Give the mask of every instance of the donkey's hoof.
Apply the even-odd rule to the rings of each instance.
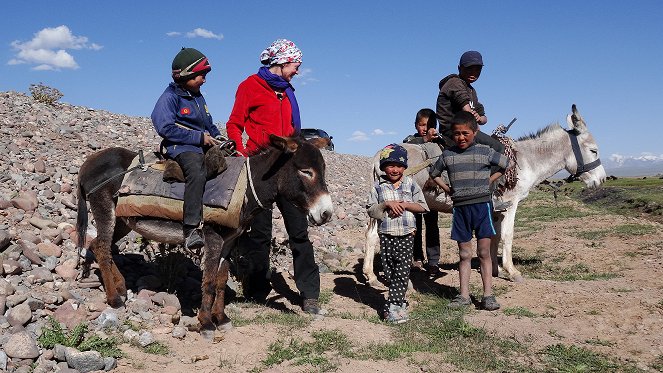
[[[114,309],[118,309],[123,307],[124,306],[124,302],[122,298],[123,297],[117,297],[111,300],[108,300],[108,305]]]
[[[215,334],[215,330],[202,330],[201,329],[200,334],[205,340],[209,341],[213,341],[214,339]]]
[[[367,280],[367,284],[372,287],[376,287],[380,285],[380,283],[377,278],[378,277],[374,277],[372,278],[368,278]]]
[[[229,320],[227,321],[222,323],[218,325],[216,329],[219,331],[226,332],[231,330],[234,328],[231,321]]]
[[[521,275],[519,274],[512,276],[511,280],[516,283],[521,283],[525,281],[524,277]]]

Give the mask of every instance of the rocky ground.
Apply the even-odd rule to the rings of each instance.
[[[117,313],[102,314],[106,308],[100,292],[101,283],[94,272],[90,278],[81,279],[78,267],[79,257],[75,242],[76,196],[77,171],[88,155],[104,147],[120,146],[136,150],[153,151],[160,140],[153,129],[149,118],[125,116],[104,111],[64,104],[49,105],[35,101],[32,97],[17,92],[0,92],[0,131],[6,140],[0,143],[0,251],[0,264],[0,344],[4,346],[4,353],[0,351],[0,369],[11,367],[27,366],[38,358],[45,370],[56,363],[58,359],[44,359],[44,351],[38,350],[34,337],[38,335],[50,315],[71,328],[81,321],[117,322]],[[351,261],[362,249],[361,240],[348,234],[359,231],[364,224],[364,193],[355,193],[356,190],[366,190],[369,160],[365,157],[339,154],[323,151],[330,177],[328,183],[335,205],[335,217],[330,224],[311,228],[310,234],[322,272],[351,270],[355,263]],[[138,268],[127,276],[128,286],[135,289],[169,288],[157,274],[167,256],[157,246],[139,247],[135,243],[135,235],[130,235],[123,246],[123,252],[137,251],[136,255],[121,256],[122,266]],[[158,293],[163,300],[155,301],[154,292],[147,291],[130,294],[127,316],[154,321],[155,325],[172,325],[184,313],[193,314],[191,309],[183,309],[177,298]],[[275,211],[273,264],[275,269],[287,273],[292,271],[285,230],[277,208]],[[200,273],[192,264],[184,273],[184,280],[177,278],[178,286],[195,291],[199,287]],[[146,260],[161,259],[161,265],[148,266]],[[112,367],[113,362],[106,361],[106,368]]]
[[[107,308],[103,288],[94,270],[89,278],[81,278],[75,231],[77,172],[86,156],[99,149],[115,145],[135,149],[153,150],[159,141],[148,118],[132,117],[64,104],[48,106],[16,92],[0,92],[0,129],[5,140],[0,143],[0,363],[0,371],[23,372],[82,372],[108,370],[136,373],[167,369],[173,372],[259,372],[306,372],[322,370],[311,365],[298,365],[291,359],[268,366],[269,346],[290,341],[311,341],[315,333],[340,331],[354,346],[367,347],[392,340],[398,328],[376,321],[386,289],[364,285],[360,270],[366,218],[363,206],[369,182],[370,159],[364,157],[323,151],[328,171],[327,181],[335,207],[334,219],[323,226],[309,229],[321,270],[321,286],[328,314],[324,318],[308,320],[299,307],[282,219],[275,210],[272,292],[268,306],[234,301],[227,308],[236,326],[210,342],[188,328],[196,323],[195,311],[200,289],[200,271],[191,259],[129,234],[121,246],[122,254],[114,256],[130,287],[126,308]],[[515,263],[527,279],[522,284],[495,279],[494,286],[502,309],[494,312],[470,310],[466,318],[471,324],[530,351],[513,363],[535,360],[530,371],[538,371],[545,348],[560,344],[580,347],[630,365],[618,371],[653,371],[663,369],[663,245],[661,224],[638,217],[625,217],[591,209],[578,201],[532,200],[532,195],[519,208],[514,250]],[[124,357],[116,359],[62,347],[40,348],[35,340],[49,327],[51,316],[69,329],[85,321],[98,336],[120,335]],[[463,372],[440,353],[415,352],[404,357],[371,359],[331,356],[337,372]],[[441,275],[431,278],[422,273],[412,273],[413,287],[407,296],[414,308],[424,296],[446,298],[458,284],[456,244],[449,240],[449,216],[440,214],[442,244]],[[549,371],[602,371],[580,363],[572,367]],[[582,212],[577,215],[536,218],[541,210],[563,215],[564,211]],[[148,348],[169,350],[165,355],[148,353]],[[479,273],[472,271],[472,285],[480,284]]]

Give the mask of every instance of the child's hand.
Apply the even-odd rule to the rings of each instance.
[[[438,136],[437,129],[435,128],[432,128],[428,129],[426,134],[424,137],[424,142],[430,142],[437,138]]]
[[[203,145],[206,146],[212,146],[216,144],[217,142],[210,134],[206,133],[204,133],[203,136]]]
[[[386,209],[388,213],[389,217],[393,218],[401,216],[405,210],[405,208],[402,201],[386,201],[385,204]]]

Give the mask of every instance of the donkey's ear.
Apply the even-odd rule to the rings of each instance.
[[[567,122],[569,129],[573,129],[583,133],[586,129],[586,124],[580,114],[575,104],[572,104],[572,113],[567,116]]]
[[[293,153],[297,151],[299,144],[293,139],[270,134],[269,137],[270,143],[275,147],[287,153]]]
[[[328,146],[330,142],[330,139],[328,138],[314,138],[307,141],[312,144],[317,147],[317,148],[322,149]]]

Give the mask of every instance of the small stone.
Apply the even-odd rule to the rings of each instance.
[[[4,344],[4,351],[8,357],[20,359],[36,359],[39,355],[39,350],[35,340],[33,339],[28,331],[22,330],[10,336],[9,340]]]
[[[11,326],[21,326],[27,324],[32,318],[32,312],[28,304],[23,303],[9,309],[7,316],[7,320]]]
[[[176,326],[177,327],[174,327],[171,336],[178,339],[184,339],[186,336],[187,332],[186,328],[180,326]]]
[[[105,363],[103,356],[97,351],[88,351],[80,352],[73,349],[66,349],[66,360],[69,366],[77,370],[82,373],[85,373],[104,369]]]
[[[33,211],[37,208],[38,204],[38,200],[36,194],[31,191],[23,191],[16,197],[11,200],[13,206],[19,209],[26,211]]]

